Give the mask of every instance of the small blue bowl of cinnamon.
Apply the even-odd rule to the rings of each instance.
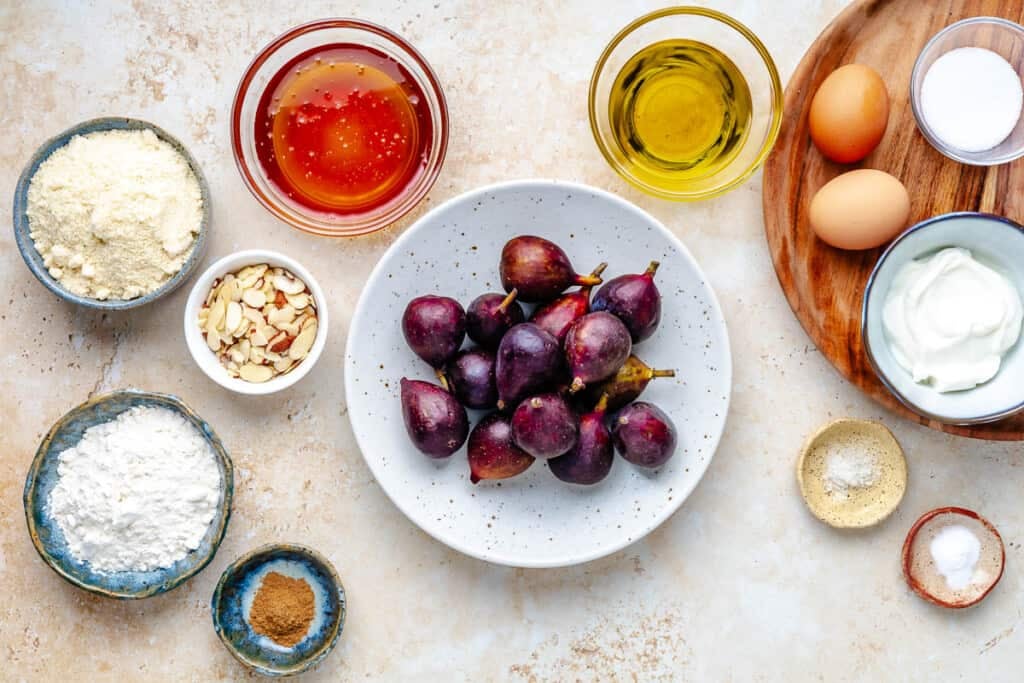
[[[268,676],[288,676],[304,672],[322,661],[335,646],[343,628],[346,614],[346,594],[336,571],[328,560],[309,548],[293,544],[273,544],[261,547],[239,558],[226,569],[218,583],[211,602],[213,623],[217,635],[235,658],[258,673]]]

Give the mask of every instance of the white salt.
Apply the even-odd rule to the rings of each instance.
[[[981,542],[971,530],[961,525],[950,525],[940,530],[930,543],[930,551],[937,570],[944,577],[949,588],[953,590],[960,590],[972,583],[981,552]]]
[[[830,494],[841,500],[847,498],[851,490],[870,487],[879,481],[880,473],[876,456],[871,452],[855,444],[837,443],[828,445],[825,453],[824,488]]]

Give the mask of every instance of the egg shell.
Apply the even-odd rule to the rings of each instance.
[[[858,169],[838,176],[820,188],[811,200],[809,211],[810,225],[820,239],[835,247],[850,250],[870,249],[882,245],[900,233],[907,223],[910,212],[910,198],[905,186],[895,177],[882,171],[871,169]]]
[[[851,163],[862,160],[879,144],[886,130],[889,112],[889,99],[884,82],[877,72],[869,67],[858,64],[849,64],[837,69],[824,80],[813,97],[809,112],[809,128],[811,137],[815,145],[827,158],[839,163]]]

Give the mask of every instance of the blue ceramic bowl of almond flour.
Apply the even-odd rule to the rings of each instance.
[[[13,205],[13,220],[15,239],[20,253],[32,274],[49,290],[65,301],[90,308],[105,310],[124,310],[138,307],[156,300],[172,292],[189,279],[201,261],[207,247],[211,213],[210,194],[208,184],[198,164],[181,142],[159,127],[146,121],[123,117],[105,117],[85,121],[70,128],[43,143],[32,156],[19,178],[15,191]],[[27,211],[29,186],[40,165],[57,150],[65,146],[76,136],[110,130],[150,130],[161,140],[167,143],[185,159],[198,181],[202,199],[202,220],[189,254],[182,266],[173,276],[152,292],[130,299],[98,299],[79,295],[70,291],[51,275],[32,239]]]
[[[241,557],[226,569],[216,587],[211,604],[214,628],[224,645],[237,660],[261,674],[269,676],[289,676],[308,670],[324,659],[334,647],[343,629],[346,613],[346,596],[342,583],[330,562],[310,548],[293,544],[272,544],[257,549]],[[276,572],[292,578],[304,579],[313,591],[315,602],[313,619],[304,638],[292,647],[285,647],[254,631],[249,622],[250,610],[264,577],[271,572]]]
[[[122,390],[93,398],[68,412],[49,430],[39,447],[27,477],[24,492],[24,506],[29,533],[37,551],[45,563],[71,584],[96,594],[119,599],[136,599],[150,597],[175,588],[202,570],[213,558],[225,533],[230,516],[233,493],[233,465],[221,442],[208,424],[178,398],[170,395],[132,390]],[[86,429],[112,420],[125,411],[138,406],[150,406],[168,409],[180,415],[195,427],[214,452],[221,477],[220,495],[214,516],[198,547],[170,566],[150,571],[99,572],[73,556],[61,530],[50,514],[49,499],[58,479],[59,454],[79,443]]]

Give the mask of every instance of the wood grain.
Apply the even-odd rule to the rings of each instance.
[[[835,249],[817,239],[806,220],[810,201],[818,188],[839,174],[857,167],[882,169],[902,180],[911,194],[911,224],[940,213],[969,210],[992,212],[1024,223],[1024,163],[1020,161],[992,168],[969,167],[952,161],[933,149],[917,128],[909,102],[909,86],[914,60],[929,38],[953,21],[986,14],[1024,23],[1024,1],[1007,0],[859,0],[842,12],[824,31],[803,57],[787,87],[781,135],[765,166],[763,204],[767,238],[777,276],[795,314],[823,355],[851,382],[888,409],[928,427],[963,436],[997,440],[1024,440],[1024,414],[986,425],[954,426],[937,423],[908,410],[884,388],[869,365],[860,333],[860,312],[864,288],[881,249],[853,253]],[[842,165],[828,161],[813,146],[809,138],[807,115],[811,97],[825,77],[841,65],[857,62],[875,68],[886,82],[891,102],[888,130],[878,148],[860,164]]]

